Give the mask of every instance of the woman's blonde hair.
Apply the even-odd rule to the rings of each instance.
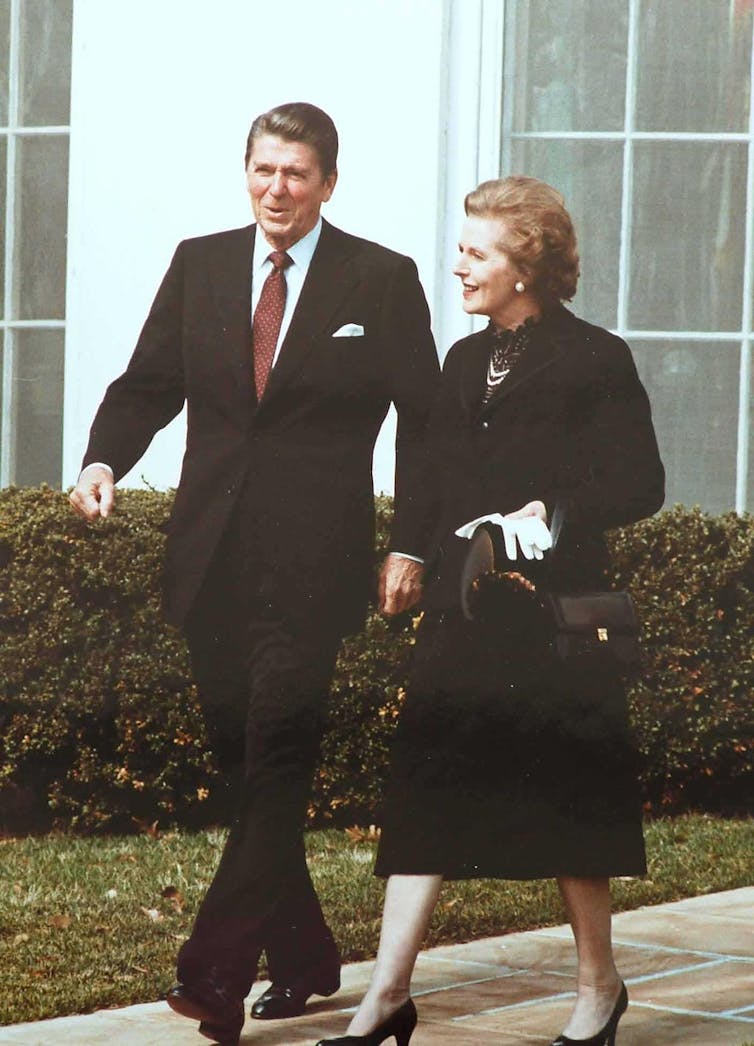
[[[505,244],[500,246],[516,266],[530,279],[534,293],[545,302],[570,300],[575,296],[579,274],[579,258],[574,228],[561,194],[548,184],[532,177],[512,175],[505,178],[485,181],[466,196],[464,203],[466,215],[493,218],[504,222],[508,233]]]

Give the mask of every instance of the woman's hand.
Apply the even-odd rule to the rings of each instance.
[[[546,550],[552,547],[552,538],[548,528],[546,507],[542,501],[536,500],[528,503],[519,510],[508,514],[503,519],[503,530],[506,553],[509,559],[513,560],[517,558],[517,542],[525,559],[530,560],[534,559],[541,560]]]
[[[471,539],[477,528],[484,523],[491,523],[500,527],[503,533],[506,556],[514,562],[517,558],[517,546],[526,560],[542,559],[546,550],[552,547],[552,538],[546,522],[547,516],[545,505],[540,501],[532,501],[519,510],[503,516],[499,513],[490,514],[476,518],[456,530],[455,534],[462,538]]]
[[[547,524],[547,511],[543,501],[536,500],[528,503],[516,512],[509,513],[503,518],[510,519],[522,519],[533,516],[538,517],[543,523]]]

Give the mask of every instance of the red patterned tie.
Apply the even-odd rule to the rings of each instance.
[[[292,263],[292,259],[284,251],[273,251],[269,256],[273,267],[265,280],[253,318],[253,345],[255,384],[258,399],[262,398],[272,364],[279,335],[286,299],[287,288],[284,270]]]

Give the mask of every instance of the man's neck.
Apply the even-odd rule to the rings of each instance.
[[[264,243],[272,250],[279,251],[288,251],[296,246],[303,243],[310,237],[317,239],[320,233],[322,224],[322,218],[320,217],[311,228],[303,235],[296,240],[292,241],[284,237],[268,236],[259,224],[257,227]]]

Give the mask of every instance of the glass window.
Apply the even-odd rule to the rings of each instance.
[[[627,5],[624,0],[582,0],[577,5],[571,0],[519,0],[512,4],[511,32],[506,50],[506,78],[510,87],[515,80],[513,130],[563,131],[610,130],[623,128],[626,59]]]
[[[517,139],[511,145],[510,173],[525,173],[541,179],[556,187],[564,196],[575,227],[579,248],[581,273],[578,292],[573,304],[574,309],[592,322],[611,327],[616,325],[620,243],[620,190],[622,167],[622,150],[618,142]]]
[[[740,331],[742,319],[742,285],[745,235],[747,148],[744,143],[674,142],[636,142],[634,156],[634,195],[632,220],[631,289],[628,316],[631,329]]]
[[[729,2],[710,0],[644,0],[639,6],[638,72],[635,127],[642,131],[701,132],[745,131],[748,127],[752,30],[748,0]]]
[[[563,0],[506,0],[501,171],[533,174],[560,188],[573,217],[580,245],[582,276],[574,311],[627,337],[648,390],[668,474],[668,502],[696,503],[713,512],[754,506],[754,389],[749,450],[738,422],[742,353],[754,334],[742,324],[754,311],[754,302],[744,304],[746,273],[754,271],[754,210],[746,196],[754,182],[750,101],[754,0],[612,0],[574,5]]]
[[[17,175],[16,226],[20,233],[15,240],[14,274],[16,319],[64,318],[65,313],[65,276],[66,254],[68,138],[60,136],[21,137],[17,143]]]
[[[64,356],[64,334],[62,330],[23,329],[14,331],[15,347],[15,364],[14,383],[16,415],[16,439],[15,482],[19,485],[35,485],[44,482],[54,486],[60,484],[62,440]]]
[[[10,24],[10,0],[0,0],[0,125],[5,126],[8,122],[8,96],[9,72]]]
[[[736,445],[738,414],[739,361],[740,351],[736,343],[705,342],[685,343],[679,341],[645,342],[634,340],[631,346],[640,376],[651,395],[653,419],[666,472],[666,507],[674,504],[701,505],[706,511],[721,512],[730,510],[734,502],[736,482]]]
[[[7,168],[7,138],[0,136],[0,316],[4,315],[5,309],[4,295],[5,291],[5,251],[6,241],[5,232],[6,210],[5,211]]]
[[[69,124],[70,100],[72,13],[70,2],[58,0],[23,0],[21,6],[20,43],[19,124],[23,126],[60,126]]]
[[[64,360],[66,251],[72,8],[72,0],[0,0],[0,349],[3,365],[0,393],[0,484],[60,484],[62,467],[62,419]]]

